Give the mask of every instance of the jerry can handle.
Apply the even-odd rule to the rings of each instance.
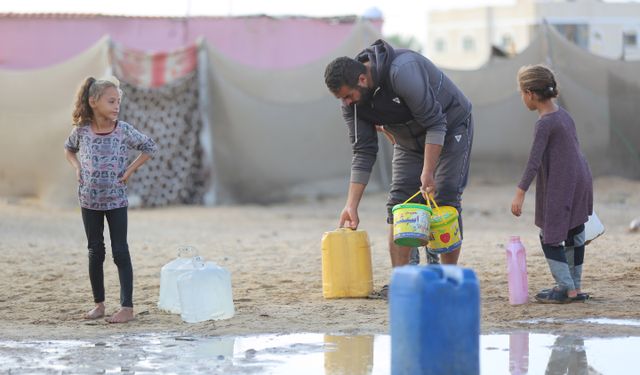
[[[197,255],[198,255],[198,253],[195,247],[186,245],[188,246],[182,246],[177,249],[178,253],[178,257],[191,258]]]
[[[205,265],[204,262],[204,258],[201,256],[200,256],[197,255],[192,258],[192,264],[194,269],[203,269]]]

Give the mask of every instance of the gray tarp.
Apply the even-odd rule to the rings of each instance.
[[[193,156],[207,159],[198,164],[207,168],[209,198],[194,197],[193,202],[226,203],[268,202],[296,197],[346,193],[351,158],[346,129],[340,114],[339,103],[324,87],[323,75],[326,64],[336,56],[352,56],[379,37],[375,29],[363,21],[355,25],[353,32],[341,46],[323,58],[304,66],[286,70],[262,70],[238,64],[205,44],[201,45],[198,92],[203,129],[200,139],[204,151],[193,152]],[[540,34],[525,51],[511,59],[493,60],[477,71],[446,71],[473,102],[476,128],[472,157],[472,174],[491,182],[499,179],[517,182],[530,148],[536,115],[523,106],[517,89],[516,72],[524,64],[548,63],[555,71],[560,85],[560,102],[575,118],[580,142],[595,174],[615,173],[640,179],[640,63],[610,60],[592,55],[567,41],[553,29],[545,27],[540,28]],[[75,90],[87,75],[102,76],[109,69],[108,40],[104,39],[82,54],[62,64],[41,70],[24,72],[0,71],[0,196],[35,196],[53,204],[74,204],[76,187],[73,174],[63,157],[62,145],[70,129],[70,118]],[[387,189],[391,154],[388,142],[381,137],[381,149],[370,189]],[[143,167],[139,172],[141,180],[151,171]]]

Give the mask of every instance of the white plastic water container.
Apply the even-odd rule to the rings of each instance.
[[[605,228],[594,210],[592,214],[588,217],[588,221],[585,224],[585,244],[587,244],[604,233],[605,232]]]
[[[178,279],[178,290],[181,306],[181,318],[188,323],[195,323],[210,320],[219,320],[231,318],[234,314],[234,309],[230,273],[225,269],[212,262],[205,262],[201,257],[197,256],[193,258],[193,270],[182,275]]]
[[[161,269],[160,288],[158,308],[168,312],[178,314],[181,312],[177,281],[179,276],[193,270],[193,263],[192,258],[197,255],[197,249],[188,246],[178,248],[178,257],[165,265]]]

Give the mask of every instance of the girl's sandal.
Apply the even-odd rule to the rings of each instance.
[[[572,298],[573,301],[583,302],[592,298],[590,296],[588,293],[584,293],[580,292],[582,293],[578,293],[577,296]],[[552,290],[552,288],[548,289],[545,289],[541,290],[540,294],[544,293],[547,294],[551,292]]]
[[[543,291],[539,293],[535,296],[536,301],[541,303],[554,304],[565,304],[571,302],[575,300],[569,297],[568,298],[566,291],[562,291],[555,288]]]
[[[590,299],[590,295],[587,293],[578,293],[576,297],[571,298],[573,302],[574,301],[579,302],[583,302],[589,299]]]

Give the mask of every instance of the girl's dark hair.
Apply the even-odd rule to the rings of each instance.
[[[122,94],[117,81],[116,82],[104,79],[97,80],[93,77],[87,77],[77,92],[76,100],[72,116],[73,125],[77,126],[91,122],[94,116],[93,111],[89,103],[89,98],[94,98],[94,100],[98,100],[107,88],[112,87],[116,88],[119,94]]]
[[[553,71],[544,65],[528,65],[520,68],[517,75],[520,90],[525,91],[530,91],[536,94],[539,100],[544,101],[558,96],[558,90]]]

